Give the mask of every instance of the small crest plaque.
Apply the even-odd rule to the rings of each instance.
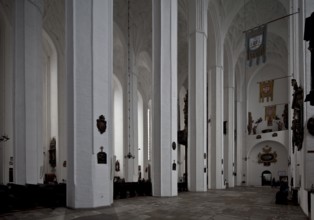
[[[97,127],[100,133],[102,134],[106,131],[107,125],[107,123],[104,116],[102,114],[101,116],[100,114],[99,119],[95,120],[97,121]]]

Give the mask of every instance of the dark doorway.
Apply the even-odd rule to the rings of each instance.
[[[272,175],[270,171],[266,170],[267,171],[263,171],[261,176],[262,182],[262,186],[266,186],[269,185],[269,186],[271,185]]]

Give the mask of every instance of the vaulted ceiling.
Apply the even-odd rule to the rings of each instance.
[[[226,66],[224,72],[230,72],[232,67],[236,72],[243,71],[245,59],[245,36],[244,31],[286,15],[290,13],[290,8],[289,1],[283,0],[209,0],[208,13],[208,21],[209,25],[208,34],[208,45],[217,44],[218,36],[222,45],[220,49],[223,51]],[[132,49],[135,53],[138,76],[138,86],[140,91],[144,96],[144,102],[149,100],[151,96],[152,74],[152,1],[146,0],[130,0],[129,22],[130,32],[130,41]],[[114,72],[121,81],[125,77],[127,70],[127,60],[128,52],[127,48],[128,24],[128,7],[127,0],[114,0]],[[277,65],[281,65],[283,69],[287,67],[288,58],[289,32],[289,18],[285,18],[269,24],[268,26],[267,49],[268,61]],[[56,45],[57,51],[64,56],[65,38],[65,15],[65,0],[44,0],[45,7],[44,14],[44,28]],[[188,0],[178,0],[178,74],[179,86],[186,85],[187,80],[188,66]],[[0,0],[0,6],[8,18],[12,16],[12,1],[8,0]],[[253,67],[250,71],[256,71]],[[214,35],[216,39],[212,39]]]

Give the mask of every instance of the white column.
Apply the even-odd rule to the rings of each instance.
[[[297,39],[298,35],[297,27],[299,22],[298,19],[299,16],[290,16],[289,19],[289,36],[290,34],[288,51],[289,57],[288,55],[289,62],[288,71],[293,74],[293,78],[297,79],[298,84],[300,85],[299,76],[299,56],[297,56],[299,49],[299,43]],[[296,165],[301,162],[303,162],[298,159],[300,156],[295,148],[293,153],[292,146],[292,141],[289,141],[288,151],[290,156],[291,162],[290,169],[291,175],[293,178],[293,187],[300,187],[299,183],[301,183],[300,179],[301,173],[300,171],[299,173],[300,167]],[[289,131],[288,136],[289,140],[292,140],[292,136],[291,127],[293,115],[293,109],[291,109],[291,106],[294,89],[291,85],[291,79],[289,79],[287,87],[288,85],[289,96],[288,101],[289,99],[288,107],[289,123],[288,121],[289,128],[288,126]],[[299,1],[290,0],[290,13],[295,12],[299,7]],[[305,96],[307,94],[304,94],[304,98]],[[303,57],[303,53],[301,56]]]
[[[143,168],[142,179],[143,177],[146,181],[148,178],[148,172],[146,172],[146,168],[148,167],[148,132],[148,113],[147,115],[148,109],[148,104],[144,98],[143,117],[144,121],[143,119],[144,124],[143,128],[144,138],[143,155]]]
[[[236,136],[236,140],[237,150],[236,155],[237,153],[236,172],[236,185],[238,185],[238,186],[242,184],[242,181],[246,179],[244,166],[245,168],[246,164],[246,161],[244,161],[245,156],[246,158],[245,141],[246,127],[245,110],[244,103],[241,99],[236,101],[237,109],[237,113],[236,117],[237,119]]]
[[[173,163],[177,164],[177,147],[173,151],[172,146],[173,141],[177,144],[177,16],[177,0],[162,0],[158,1],[152,1],[153,7],[153,108],[153,133],[152,148],[153,152],[152,165],[152,172],[153,196],[177,196],[177,170],[172,169]]]
[[[128,136],[127,140],[128,142],[127,149],[125,149],[125,156],[130,152],[133,157],[125,157],[126,170],[126,182],[138,182],[138,110],[137,83],[138,79],[137,78],[137,69],[135,63],[135,55],[132,49],[130,56],[130,72],[126,74],[128,74],[128,83],[127,87],[128,87],[127,97],[128,101],[127,104],[128,112],[127,116]]]
[[[235,98],[234,100],[235,94],[235,88],[231,86],[227,88],[228,96],[228,110],[227,129],[227,133],[228,147],[227,158],[225,158],[225,162],[229,162],[227,167],[228,171],[228,176],[227,180],[229,185],[229,187],[234,187],[235,183],[235,178],[233,173],[235,172],[235,136],[234,132],[235,126]]]
[[[14,137],[14,181],[18,184],[26,184],[24,183],[36,184],[42,182],[42,175],[41,171],[43,163],[43,147],[42,132],[43,114],[42,110],[43,106],[43,98],[42,93],[43,89],[42,56],[42,25],[43,1],[37,0],[35,1],[15,1],[14,16],[14,79],[15,83],[14,88]]]
[[[91,1],[79,0],[68,0],[66,3],[66,36],[67,46],[66,50],[67,56],[68,96],[68,155],[67,206],[74,208],[89,208],[112,205],[113,199],[113,175],[112,164],[114,163],[112,155],[113,113],[112,81],[113,67],[112,55],[113,51],[113,4],[112,0],[95,0]],[[107,128],[104,134],[100,134],[96,125],[96,120],[103,114],[107,122]],[[98,163],[97,155],[101,150],[101,146],[107,155],[107,163]]]
[[[207,0],[198,0],[196,1],[189,1],[189,69],[188,112],[188,171],[188,188],[192,191],[207,191],[207,149],[206,143],[207,131],[207,105],[206,107],[207,99],[207,52],[207,10],[208,4]]]
[[[211,96],[210,101],[211,99],[211,115],[210,120],[212,133],[211,134],[211,143],[209,147],[211,162],[211,166],[210,175],[212,180],[211,185],[212,188],[220,189],[224,187],[224,183],[223,181],[224,177],[223,162],[224,149],[223,136],[223,96],[224,98],[223,91],[224,91],[223,86],[223,66],[214,66],[210,68],[209,72],[211,79],[211,84],[209,87],[211,88],[209,93]]]
[[[10,157],[14,158],[13,157],[13,93],[13,56],[12,44],[13,40],[12,33],[12,29],[9,24],[2,19],[0,19],[1,32],[0,35],[0,49],[1,47],[0,56],[0,81],[1,93],[0,97],[1,101],[0,114],[0,135],[8,135],[10,140],[0,143],[0,179],[0,183],[5,184],[9,183],[9,169],[13,167],[10,163]]]

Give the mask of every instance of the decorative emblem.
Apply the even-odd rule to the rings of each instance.
[[[272,136],[273,137],[277,137],[279,135],[277,133],[273,133]]]
[[[258,163],[263,163],[265,167],[266,166],[270,166],[271,163],[276,163],[277,161],[277,154],[274,150],[274,152],[271,152],[272,148],[267,145],[265,146],[267,147],[263,148],[263,153],[259,153],[258,156]]]
[[[115,171],[118,172],[120,171],[120,164],[118,160],[115,162]]]
[[[175,150],[176,148],[176,142],[172,142],[172,149]]]
[[[97,127],[100,133],[102,134],[106,131],[107,125],[107,123],[104,116],[102,114],[101,116],[100,114],[99,119],[97,119]]]
[[[310,134],[314,136],[314,118],[312,117],[308,120],[307,124],[307,128]]]

